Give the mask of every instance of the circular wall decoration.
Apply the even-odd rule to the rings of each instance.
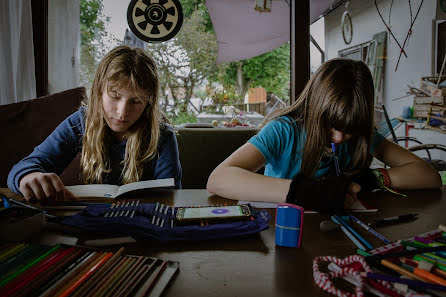
[[[446,14],[446,0],[439,0],[439,2],[440,6],[444,13],[445,12]]]
[[[352,40],[353,32],[352,22],[351,20],[350,13],[347,11],[345,11],[342,16],[341,25],[343,38],[345,43],[348,44],[350,44]]]
[[[131,0],[127,12],[127,22],[132,32],[140,39],[147,42],[160,42],[168,40],[175,36],[181,28],[183,20],[183,16],[182,7],[178,0]]]

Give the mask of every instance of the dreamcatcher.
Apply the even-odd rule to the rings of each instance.
[[[400,49],[400,53],[398,59],[395,69],[395,72],[398,68],[398,67],[401,57],[401,55],[404,55],[407,59],[407,55],[404,49],[406,45],[407,45],[411,35],[412,35],[412,29],[415,22],[417,18],[421,8],[424,1],[425,0],[421,0],[421,1],[414,17],[413,15],[412,6],[411,0],[408,0],[410,16],[410,26],[407,33],[403,43],[402,46],[400,43],[396,38],[393,33],[390,27],[390,17],[393,4],[393,0],[391,2],[389,16],[389,20],[388,24],[384,19],[382,14],[378,7],[377,0],[374,1],[374,3],[378,13],[382,21],[390,35],[395,41]]]

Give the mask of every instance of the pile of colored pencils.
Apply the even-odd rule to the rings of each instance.
[[[364,274],[368,278],[378,280],[384,280],[396,284],[404,284],[398,286],[401,290],[401,287],[416,291],[421,291],[432,296],[443,296],[446,291],[446,233],[436,230],[439,232],[430,232],[430,236],[416,236],[408,240],[402,240],[398,242],[400,248],[390,252],[366,256],[366,261],[378,271]]]
[[[22,243],[5,243],[0,246],[0,296],[73,296],[77,297],[86,296],[147,296],[155,288],[160,277],[169,280],[178,269],[178,263],[140,256],[123,255],[124,249],[122,248],[115,252],[109,252],[84,248],[75,246],[64,246],[58,245],[53,247]],[[157,290],[163,289],[166,283],[159,284]]]

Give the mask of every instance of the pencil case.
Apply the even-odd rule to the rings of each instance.
[[[275,232],[275,240],[276,244],[280,246],[293,247],[300,247],[301,243],[302,235],[303,218],[304,210],[302,207],[292,204],[283,203],[277,205],[276,215]]]
[[[156,204],[149,203],[120,208],[117,215],[110,215],[110,205],[104,204],[91,204],[76,214],[68,217],[61,221],[62,224],[72,226],[90,232],[95,232],[102,234],[130,235],[138,241],[147,240],[154,240],[160,242],[187,241],[196,241],[216,239],[252,234],[257,233],[268,228],[268,222],[272,217],[264,210],[255,210],[249,205],[252,216],[251,220],[235,221],[205,225],[177,225],[170,223],[174,221],[176,214],[178,208],[169,206],[167,211],[155,211]]]

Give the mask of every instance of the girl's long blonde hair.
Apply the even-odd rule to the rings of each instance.
[[[286,116],[295,121],[296,125],[302,128],[303,133],[306,133],[305,141],[299,149],[303,152],[301,171],[305,176],[313,176],[316,172],[319,164],[326,149],[327,143],[331,143],[331,128],[346,133],[352,134],[352,138],[349,142],[349,152],[351,160],[346,173],[353,174],[362,167],[369,165],[369,151],[374,124],[374,88],[373,81],[370,71],[365,63],[348,59],[338,58],[327,61],[321,66],[311,78],[302,92],[295,102],[286,108],[274,113],[265,120],[264,124],[277,117]]]
[[[121,176],[123,184],[139,181],[142,176],[144,164],[156,156],[158,143],[161,132],[161,126],[165,123],[166,119],[160,109],[158,102],[158,78],[156,65],[152,58],[143,50],[126,46],[119,46],[107,53],[98,66],[92,86],[90,95],[84,103],[86,108],[85,132],[83,139],[81,158],[82,178],[83,183],[102,183],[106,174],[111,172],[110,158],[108,149],[111,141],[111,131],[104,118],[104,113],[102,103],[102,94],[109,91],[114,87],[129,87],[146,106],[140,118],[126,131],[124,138],[127,138],[125,157],[123,161],[123,170]]]

